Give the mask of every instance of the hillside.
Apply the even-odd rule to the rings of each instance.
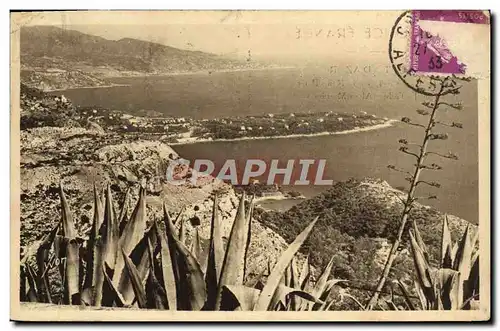
[[[169,163],[179,157],[171,147],[161,142],[142,139],[137,136],[104,131],[99,125],[82,118],[84,110],[74,107],[69,100],[61,100],[37,90],[21,86],[21,119],[24,124],[21,129],[20,140],[21,157],[20,166],[21,215],[20,222],[21,256],[32,255],[39,240],[60,220],[60,201],[58,185],[63,183],[79,236],[86,239],[93,217],[93,184],[101,191],[110,184],[117,211],[129,189],[128,215],[131,215],[141,185],[146,187],[148,223],[162,218],[162,207],[164,202],[172,215],[177,215],[183,207],[186,224],[187,238],[191,238],[195,224],[198,230],[206,252],[210,231],[209,226],[213,204],[213,192],[218,191],[221,216],[222,236],[228,238],[235,215],[238,198],[231,186],[213,177],[198,185],[175,185],[166,181],[165,173]],[[267,270],[269,261],[275,261],[280,252],[287,246],[284,239],[254,220],[252,224],[252,238],[256,238],[249,247],[248,281]]]
[[[22,255],[26,254],[31,244],[40,238],[60,217],[58,189],[59,182],[63,181],[81,237],[85,237],[90,228],[92,216],[92,192],[94,182],[101,190],[109,182],[116,202],[122,201],[127,190],[131,188],[132,200],[136,200],[139,186],[146,184],[150,219],[161,217],[162,201],[175,215],[184,207],[186,218],[200,221],[200,235],[204,244],[209,235],[209,223],[214,190],[221,192],[221,206],[224,236],[228,237],[238,199],[233,187],[214,178],[199,185],[174,185],[165,181],[164,174],[169,162],[179,157],[171,147],[161,142],[144,139],[144,135],[110,131],[94,122],[96,115],[108,118],[107,113],[89,115],[87,110],[73,106],[69,100],[64,100],[25,86],[21,86],[21,237]],[[350,280],[351,290],[361,302],[367,300],[370,292],[363,290],[357,292],[356,288],[370,289],[379,277],[394,235],[397,230],[402,206],[399,200],[403,193],[393,188],[383,180],[367,178],[336,183],[324,193],[300,203],[284,213],[256,209],[252,226],[252,239],[249,255],[249,280],[267,270],[268,264],[274,262],[279,254],[299,233],[309,221],[318,216],[319,220],[301,252],[310,254],[312,265],[323,268],[330,259],[334,258],[333,277]],[[409,218],[417,222],[431,257],[436,258],[440,247],[441,223],[444,215],[432,208],[417,203]],[[409,283],[413,268],[413,262],[408,251],[407,243],[403,241],[403,247],[394,265],[390,279],[401,279]],[[468,222],[450,215],[450,228],[455,239],[463,230]],[[333,309],[345,309],[345,302],[338,302]],[[188,227],[188,235],[193,228]]]
[[[109,77],[139,75],[154,75],[185,72],[211,71],[247,68],[258,66],[258,64],[246,63],[204,52],[183,50],[156,43],[129,38],[125,38],[118,40],[110,40],[100,37],[86,34],[76,31],[50,26],[34,26],[21,28],[21,65],[23,82],[32,87],[37,87],[45,90],[62,89],[74,87],[100,86],[107,85],[103,78]]]
[[[313,263],[318,267],[326,265],[330,259],[334,258],[334,274],[337,278],[348,279],[356,286],[363,288],[371,288],[378,279],[399,226],[399,221],[403,205],[397,197],[404,198],[404,193],[393,188],[386,182],[380,179],[366,178],[362,180],[351,180],[343,182],[338,182],[325,192],[294,206],[284,213],[259,210],[256,218],[264,225],[269,227],[290,242],[301,230],[305,221],[319,215],[318,223],[304,246],[304,253],[309,252]],[[410,220],[415,220],[429,251],[432,260],[440,257],[442,221],[445,215],[428,206],[416,204],[410,215]],[[405,231],[402,248],[391,273],[391,279],[408,279],[413,269],[413,261],[410,256],[407,235],[408,231]],[[455,241],[462,233],[469,222],[448,214],[450,230]],[[359,292],[357,298],[368,299],[368,292]]]

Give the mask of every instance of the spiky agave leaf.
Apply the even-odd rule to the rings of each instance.
[[[327,301],[325,306],[324,304],[320,310],[325,311],[329,311],[331,307],[332,307],[335,302],[335,300],[332,300],[328,302]]]
[[[450,231],[448,225],[448,218],[446,214],[443,220],[441,247],[441,259],[440,264],[441,268],[451,268],[452,266],[452,243]]]
[[[333,286],[337,285],[337,284],[342,282],[346,282],[346,280],[342,279],[331,279],[329,280],[328,280],[323,288],[323,290],[316,295],[315,295],[320,301],[325,302],[326,302],[332,290]],[[316,303],[312,306],[312,310],[316,311],[317,310],[321,310],[321,304]]]
[[[259,293],[260,295],[260,290],[253,288],[241,285],[225,285],[222,289],[222,294],[221,305],[220,310],[227,311],[234,311],[236,310],[249,311],[253,310],[254,306],[258,299]]]
[[[108,290],[105,292],[109,293],[109,298],[113,305],[117,307],[123,307],[125,306],[123,297],[121,295],[113,284],[107,273],[107,270],[109,270],[109,267],[105,262],[101,269],[102,279],[104,280],[104,284]]]
[[[347,293],[343,293],[342,296],[351,299],[360,309],[364,311],[368,309],[360,303],[355,297]]]
[[[103,241],[103,237],[100,238],[98,238],[94,249],[94,254],[95,258],[94,263],[94,269],[93,286],[84,290],[82,294],[82,300],[86,301],[90,301],[92,306],[100,307],[102,303],[103,293],[103,289],[105,282],[105,276],[103,272],[96,272],[105,269],[105,245]],[[90,290],[91,294],[89,292]]]
[[[182,287],[179,289],[186,292],[182,292],[182,297],[186,299],[184,308],[188,310],[200,310],[203,308],[206,298],[206,286],[203,273],[202,272],[198,262],[192,255],[184,244],[179,239],[176,234],[175,227],[168,216],[165,218],[166,222],[166,229],[168,240],[174,244],[175,250],[178,254],[178,271],[179,277],[184,276],[181,283]]]
[[[300,289],[300,285],[298,281],[299,277],[298,265],[296,256],[293,257],[290,267],[290,285],[292,288],[296,288]]]
[[[270,310],[273,310],[279,302],[284,305],[283,306],[287,307],[286,300],[292,296],[297,296],[305,300],[312,302],[313,304],[317,304],[321,306],[324,302],[320,300],[312,294],[305,292],[301,290],[290,287],[283,284],[279,284],[277,288],[273,295],[273,297],[270,303]]]
[[[248,209],[246,213],[246,221],[248,225],[247,228],[248,228],[247,239],[243,261],[243,274],[244,280],[247,273],[247,259],[250,245],[251,241],[252,223],[252,220],[255,202],[255,194],[253,194],[250,199],[249,205]]]
[[[415,292],[416,292],[421,304],[422,310],[427,310],[431,307],[431,303],[427,298],[421,286],[419,281],[416,278],[414,281]]]
[[[398,311],[398,309],[394,302],[391,300],[385,300],[386,303],[389,308],[389,310],[394,311]]]
[[[75,239],[71,239],[66,247],[65,278],[64,290],[65,302],[68,304],[80,304],[80,299],[79,295],[80,291],[79,276],[79,268],[80,270],[79,261],[80,263],[79,254],[79,242]]]
[[[399,280],[398,279],[397,285],[398,283],[398,287],[402,290],[401,291],[405,300],[406,306],[407,304],[408,309],[412,310],[416,310],[416,309],[412,301],[411,302],[411,297],[405,285]]]
[[[61,235],[56,235],[54,239],[53,245],[55,258],[59,261],[58,265],[59,273],[60,274],[62,283],[64,283],[65,279],[65,266],[64,262],[66,257],[66,247],[68,244],[69,240],[63,236]]]
[[[440,291],[439,285],[437,281],[435,281],[434,284],[434,291],[436,300],[433,302],[431,302],[431,308],[429,309],[436,310],[444,310],[443,302],[442,297],[440,294],[441,290]]]
[[[146,296],[146,303],[148,308],[162,309],[166,309],[168,306],[166,293],[164,289],[163,289],[155,275],[156,268],[155,263],[154,251],[150,241],[148,238],[148,250],[147,250],[150,261],[150,268],[148,273],[148,277],[146,281],[146,290],[145,288]]]
[[[119,249],[124,251],[127,256],[128,256],[144,236],[146,228],[146,202],[145,189],[141,187],[139,194],[139,199],[131,216],[129,221],[128,221],[118,242]],[[116,263],[114,269],[113,283],[118,287],[124,276],[124,262],[122,254],[117,254]]]
[[[305,261],[303,263],[298,282],[299,284],[299,288],[303,290],[305,289],[307,284],[309,283],[310,273],[310,258],[309,253],[306,257]]]
[[[175,273],[174,260],[172,260],[172,255],[170,251],[170,246],[168,242],[168,238],[165,234],[164,229],[160,229],[155,221],[153,226],[154,226],[160,247],[160,252],[161,264],[163,279],[163,284],[165,289],[168,305],[169,310],[177,310],[177,287]]]
[[[291,280],[291,265],[288,265],[284,272],[284,274],[281,280],[281,284],[282,283],[287,286],[290,286]]]
[[[201,260],[202,254],[201,242],[199,234],[198,227],[194,227],[193,233],[194,232],[192,240],[191,248],[190,250],[192,254],[199,262],[203,270],[203,264]]]
[[[311,292],[312,295],[316,297],[320,297],[324,291],[327,284],[328,279],[331,273],[333,267],[334,257],[332,257],[316,282]],[[313,303],[307,303],[307,307],[310,311],[313,307]]]
[[[147,308],[147,302],[145,290],[142,284],[142,281],[137,270],[137,269],[131,260],[127,255],[125,251],[122,248],[121,252],[125,265],[124,269],[127,273],[130,280],[132,284],[132,286],[139,308]]]
[[[113,199],[111,193],[111,189],[109,183],[106,192],[105,204],[104,213],[104,220],[101,229],[101,236],[104,250],[102,252],[104,255],[102,259],[103,263],[105,262],[111,270],[115,270],[115,264],[117,259],[118,251],[118,242],[119,238],[118,229],[118,225],[116,221],[114,209],[113,204]]]
[[[429,254],[426,246],[422,238],[417,226],[416,227],[416,222],[413,222],[413,231],[414,237],[426,261],[429,261]]]
[[[298,283],[298,269],[296,256],[295,255],[290,264],[289,268],[289,286],[294,289],[300,290]],[[289,310],[296,311],[300,302],[300,298],[298,298],[294,295],[291,295],[287,297],[287,299],[286,306],[288,311]]]
[[[436,279],[435,283],[437,288],[438,293],[436,295],[440,297],[440,301],[443,309],[448,310],[454,310],[458,309],[461,302],[459,302],[457,281],[458,279],[458,272],[452,269],[446,268],[447,269],[442,268],[437,270],[436,275]]]
[[[119,229],[119,233],[120,237],[121,237],[128,221],[128,209],[130,192],[130,188],[127,188],[126,192],[121,205],[121,209],[120,214],[118,218]]]
[[[249,221],[245,212],[245,193],[243,192],[231,231],[223,263],[216,297],[215,308],[217,311],[220,304],[222,288],[225,285],[242,285],[244,278],[245,257],[246,251]]]
[[[315,285],[312,292],[313,295],[317,296],[321,295],[324,291],[327,284],[327,282],[332,270],[334,261],[334,257],[332,257],[325,268],[322,272]]]
[[[150,269],[146,283],[146,303],[148,308],[164,310],[168,308],[167,296],[165,291],[156,277]]]
[[[29,287],[27,291],[27,298],[29,302],[37,302],[38,300],[39,295],[38,294],[38,290],[36,284],[36,279],[35,272],[31,266],[32,265],[26,264],[25,269],[26,273],[26,277],[28,281],[28,285]]]
[[[76,237],[77,233],[75,229],[74,222],[64,191],[62,182],[60,182],[60,189],[61,211],[61,216],[62,232],[63,236],[67,238],[72,239]]]
[[[224,256],[224,251],[220,226],[220,222],[218,206],[218,196],[215,194],[212,214],[209,249],[206,274],[205,279],[207,291],[207,298],[206,309],[210,310],[214,310],[220,273],[222,268]]]
[[[25,268],[23,264],[21,264],[20,267],[20,283],[19,298],[20,302],[24,302],[28,301],[27,294],[27,286],[26,281],[27,283]]]
[[[471,302],[479,293],[479,271],[480,273],[479,264],[479,250],[474,255],[472,259],[472,266],[467,280],[464,286],[464,304],[462,305],[463,309],[467,310],[471,308]]]
[[[43,239],[37,251],[36,256],[38,270],[37,277],[37,285],[39,289],[39,293],[40,297],[37,299],[41,302],[52,303],[49,283],[48,272],[47,273],[50,251],[56,236],[60,223],[57,223],[53,228]]]
[[[420,286],[428,301],[435,302],[436,299],[434,289],[434,285],[430,273],[430,268],[426,259],[424,253],[418,244],[416,240],[412,230],[410,230],[410,240],[412,251],[416,274],[417,274],[417,279]]]
[[[255,311],[269,310],[273,295],[277,288],[285,270],[291,261],[311,232],[318,219],[317,216],[296,238],[289,246],[285,252],[281,256],[277,263],[275,265],[271,274],[268,278],[266,285],[264,287],[254,308]]]
[[[133,263],[136,267],[141,282],[146,281],[151,265],[151,258],[149,252],[149,246],[155,247],[157,241],[156,236],[156,231],[152,226],[143,236],[139,243],[136,246],[129,255]],[[118,291],[122,294],[125,305],[130,305],[134,302],[135,294],[132,282],[127,272],[123,270],[121,279],[117,287]]]
[[[466,229],[458,245],[453,265],[453,269],[459,272],[458,281],[458,299],[462,305],[464,299],[464,283],[467,279],[469,275],[471,267],[471,262],[472,249],[473,249],[470,236],[470,225],[467,225]]]
[[[84,283],[83,288],[86,293],[89,293],[89,289],[96,285],[96,280],[98,277],[97,273],[101,273],[102,265],[99,261],[96,254],[97,252],[96,247],[99,234],[99,230],[103,220],[103,209],[96,186],[94,185],[94,213],[92,226],[89,234],[89,238],[87,242],[86,263],[86,271]]]
[[[391,311],[397,311],[399,310],[396,305],[395,302],[394,291],[393,293],[392,286],[390,289],[391,297],[390,299],[386,299],[385,301],[387,305]]]

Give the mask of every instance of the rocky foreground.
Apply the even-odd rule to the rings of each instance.
[[[166,144],[150,141],[127,141],[126,137],[101,132],[95,129],[44,127],[25,130],[21,131],[21,237],[22,255],[27,253],[31,244],[42,237],[60,218],[60,203],[58,191],[59,182],[63,184],[81,237],[85,238],[90,227],[93,213],[93,184],[100,189],[109,184],[114,193],[117,210],[128,188],[135,204],[140,185],[146,185],[149,220],[162,218],[162,204],[164,202],[174,216],[182,209],[184,217],[192,222],[186,222],[189,234],[199,221],[199,232],[202,239],[209,239],[209,225],[213,203],[213,192],[218,191],[222,218],[223,236],[228,237],[236,211],[238,200],[232,187],[214,178],[210,181],[205,181],[199,186],[185,185],[179,186],[168,183],[163,178],[169,162],[179,156]],[[260,274],[268,268],[268,261],[275,261],[287,243],[283,238],[254,220],[252,227],[252,241],[249,252],[249,276]],[[129,204],[129,216],[134,204]]]

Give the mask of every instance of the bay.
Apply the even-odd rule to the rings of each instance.
[[[112,78],[111,82],[128,85],[108,88],[77,89],[55,92],[66,96],[75,104],[85,106],[97,106],[124,111],[131,114],[140,109],[154,110],[165,116],[180,116],[200,119],[265,114],[332,111],[340,113],[356,114],[362,112],[393,119],[407,117],[424,124],[425,118],[416,113],[416,109],[425,109],[420,102],[433,100],[428,97],[419,96],[404,86],[392,72],[380,66],[367,70],[366,66],[357,68],[342,65],[336,67],[226,72],[163,76]],[[336,181],[351,178],[374,177],[384,179],[394,187],[406,188],[405,174],[387,169],[388,164],[411,171],[413,162],[412,157],[398,151],[400,138],[417,143],[422,140],[423,128],[409,126],[401,123],[389,128],[344,135],[294,138],[200,143],[175,146],[176,151],[185,159],[206,158],[222,164],[228,157],[242,162],[251,158],[287,160],[302,158],[326,159],[325,178]],[[477,224],[478,212],[477,103],[477,88],[473,82],[463,87],[460,95],[446,97],[446,102],[463,102],[463,110],[439,111],[438,120],[443,123],[459,122],[463,124],[464,129],[455,129],[440,125],[434,129],[438,132],[448,132],[448,140],[432,141],[429,150],[445,154],[451,151],[460,157],[457,161],[430,156],[427,162],[439,164],[444,170],[425,172],[422,180],[437,181],[442,185],[439,189],[422,185],[417,193],[422,196],[437,195],[439,199],[422,202]],[[322,186],[291,187],[309,197],[328,188]]]

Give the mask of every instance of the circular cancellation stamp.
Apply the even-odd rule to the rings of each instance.
[[[467,76],[467,65],[461,62],[459,58],[451,51],[447,41],[444,37],[426,30],[422,25],[422,22],[426,24],[430,23],[439,24],[445,23],[460,24],[489,24],[489,18],[482,11],[434,10],[413,10],[402,13],[397,19],[391,30],[389,45],[389,56],[393,69],[399,78],[410,88],[418,93],[429,96],[444,95],[452,92],[460,87],[461,80],[455,78]],[[443,87],[443,77],[447,77],[447,82]]]

